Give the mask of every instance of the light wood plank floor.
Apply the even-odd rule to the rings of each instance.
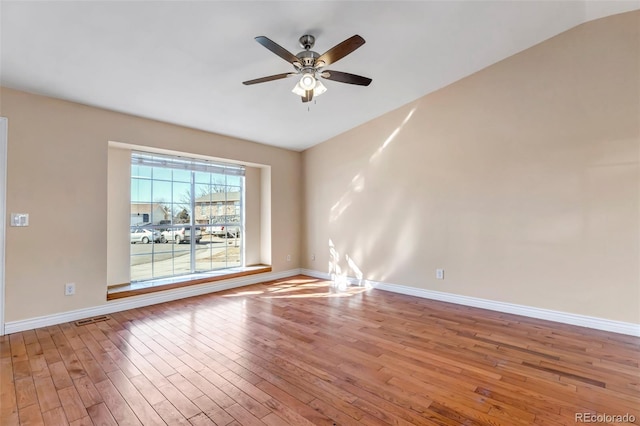
[[[326,281],[300,276],[289,279],[112,314],[110,320],[82,326],[69,323],[1,337],[1,425],[99,425],[180,424],[207,425],[527,425],[574,425],[577,413],[635,416],[635,423],[640,425],[640,339],[374,290],[352,288],[341,292]]]

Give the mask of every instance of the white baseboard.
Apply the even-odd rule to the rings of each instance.
[[[490,300],[447,293],[388,283],[365,280],[360,280],[347,276],[348,283],[364,285],[377,289],[413,296],[495,311],[551,321],[640,337],[640,324],[630,323],[552,310]],[[330,274],[312,270],[301,269],[302,274],[322,279],[332,279]]]
[[[320,279],[331,280],[332,278],[330,274],[318,271],[307,269],[301,269],[300,272],[301,274],[309,276]]]
[[[257,274],[185,287],[181,288],[108,301],[103,305],[71,311],[22,320],[5,322],[5,333],[9,334],[27,330],[59,324],[86,318],[157,304],[204,294],[216,292],[263,282],[285,278],[300,274],[300,268],[279,272],[270,272]]]

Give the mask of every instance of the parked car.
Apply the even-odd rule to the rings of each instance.
[[[142,228],[132,227],[130,231],[130,243],[142,243],[146,244],[152,242],[161,242],[163,238],[160,232],[156,230],[151,230]]]
[[[162,237],[167,241],[172,241],[178,244],[182,243],[186,243],[190,242],[191,238],[191,227],[189,226],[179,228],[171,228],[161,233]],[[197,244],[202,239],[201,232],[199,228],[195,228],[194,233],[194,238]]]
[[[240,227],[236,226],[215,226],[211,228],[211,234],[219,237],[228,238],[239,238],[240,234]]]

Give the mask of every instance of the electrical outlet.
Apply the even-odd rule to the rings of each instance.
[[[289,253],[286,257],[286,261],[289,262],[291,261],[291,256]]]
[[[75,294],[75,283],[69,283],[65,284],[65,296],[70,296]]]
[[[444,269],[436,269],[436,279],[441,280],[445,279],[444,278]]]
[[[11,217],[10,226],[15,227],[24,227],[29,226],[29,214],[27,213],[11,213]]]
[[[312,254],[311,256],[311,260],[314,261],[316,260],[316,258],[315,254]]]

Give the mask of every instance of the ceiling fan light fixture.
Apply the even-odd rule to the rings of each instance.
[[[316,97],[326,92],[327,90],[326,86],[323,85],[319,80],[315,80],[315,85],[312,90],[313,90],[313,96]],[[300,82],[298,82],[292,90],[293,93],[301,97],[306,95],[306,91],[302,86]]]
[[[315,88],[316,84],[316,80],[312,73],[306,73],[302,75],[302,76],[299,83],[301,88],[304,90],[311,90]]]
[[[314,90],[314,96],[318,96],[326,92],[327,90],[327,88],[323,85],[321,81],[317,80],[316,83]]]
[[[299,81],[292,90],[293,93],[299,96],[304,96],[306,92],[305,91],[301,86]]]

